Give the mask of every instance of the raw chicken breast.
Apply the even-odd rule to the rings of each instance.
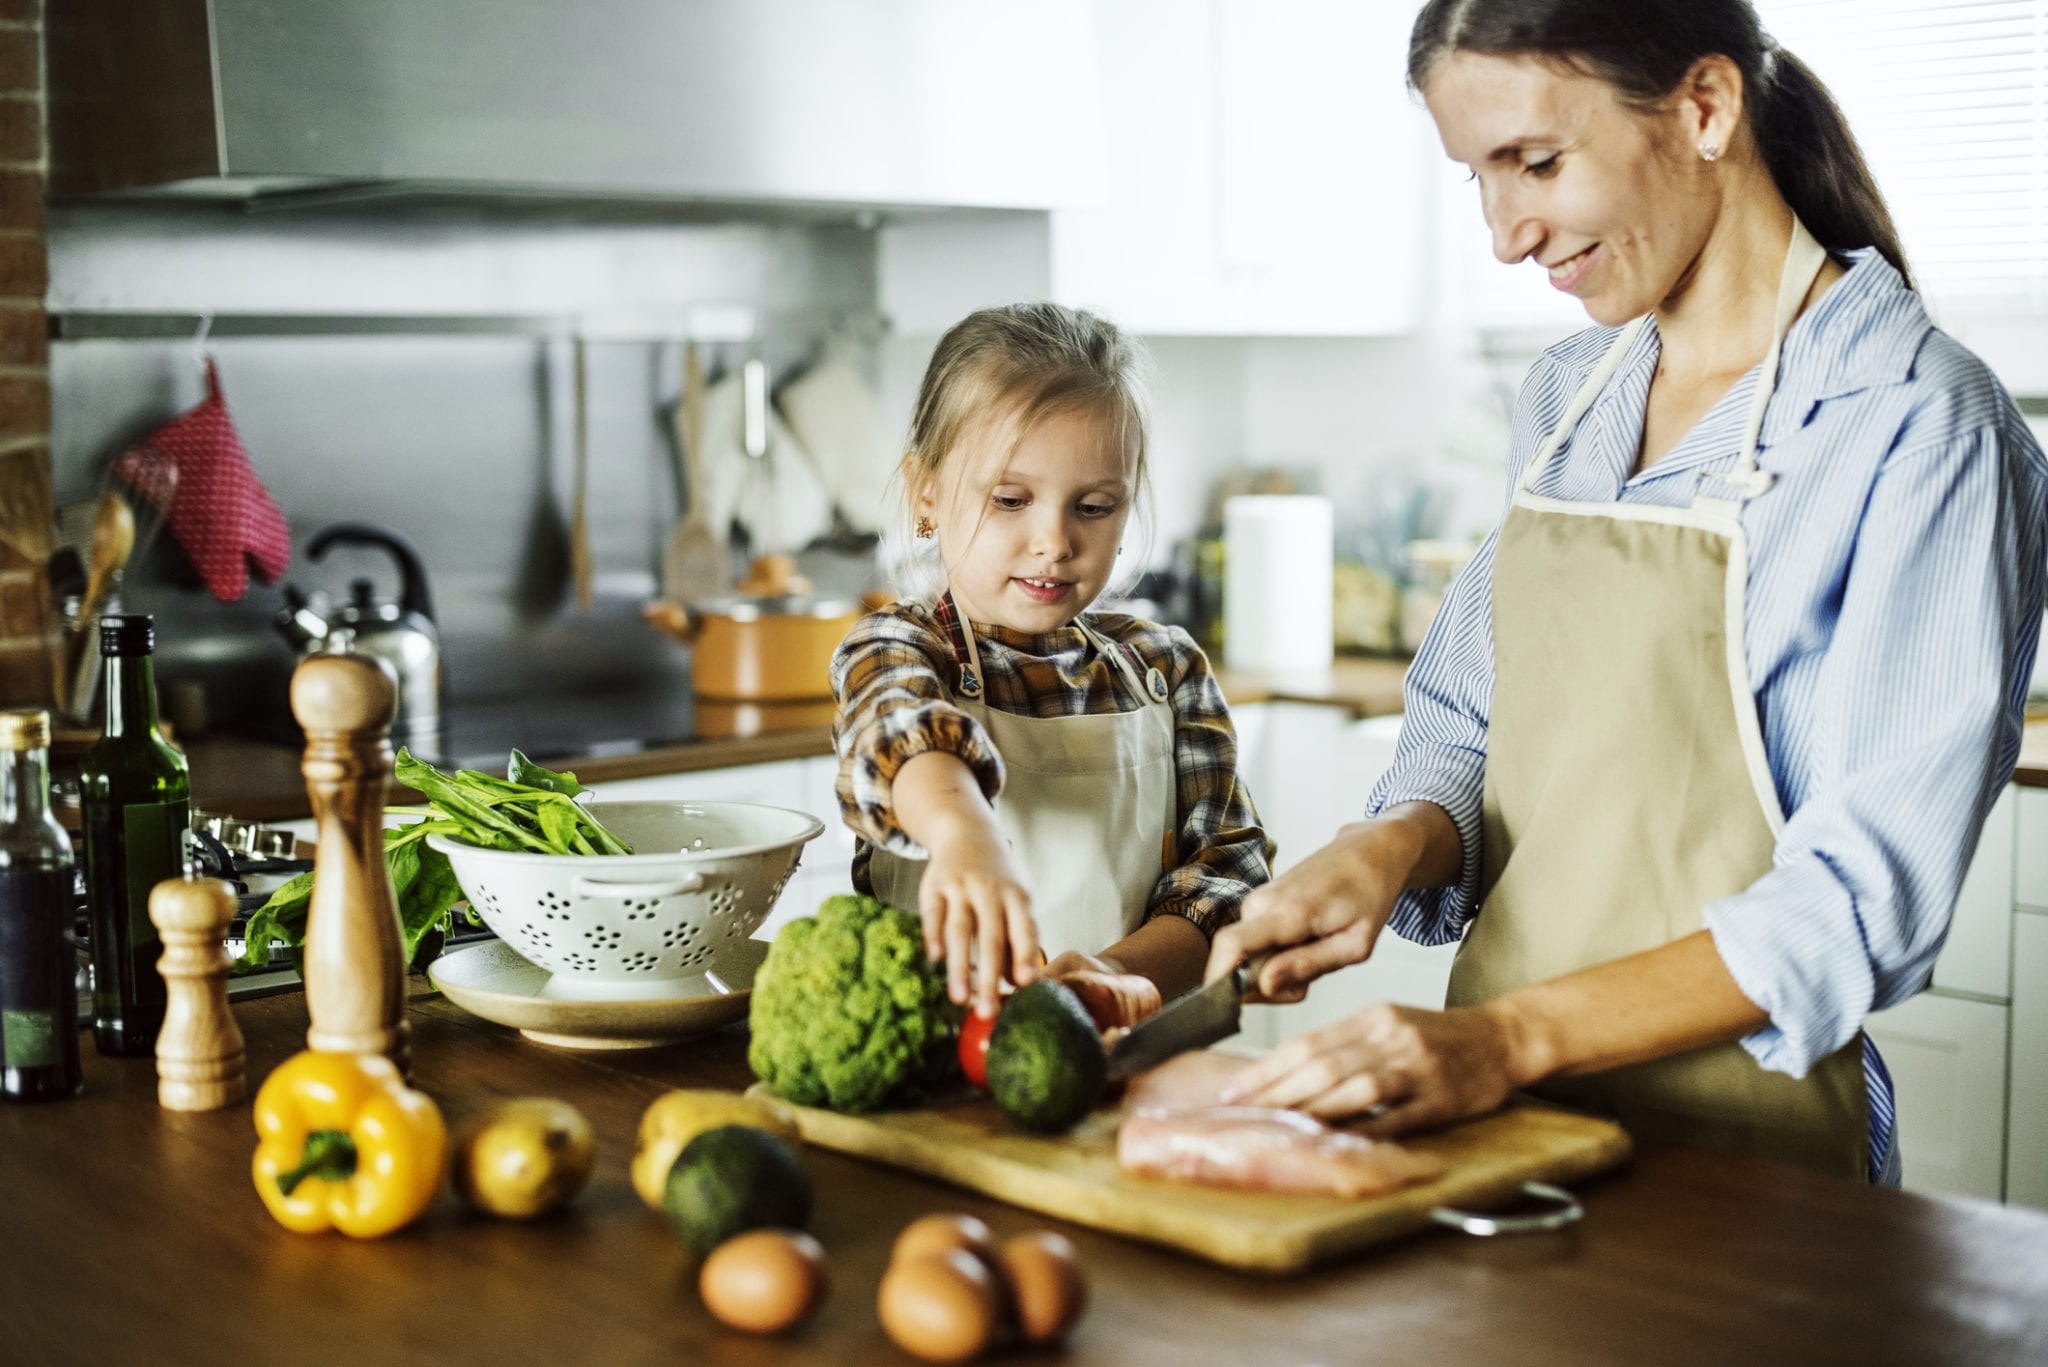
[[[1118,1131],[1118,1161],[1125,1171],[1138,1175],[1212,1186],[1287,1193],[1327,1194],[1346,1200],[1376,1195],[1441,1175],[1445,1164],[1433,1157],[1414,1153],[1391,1142],[1373,1140],[1331,1128],[1304,1113],[1276,1108],[1208,1106],[1176,1111],[1148,1110],[1128,1111]]]
[[[1174,1111],[1221,1104],[1220,1093],[1226,1082],[1253,1059],[1211,1049],[1186,1052],[1130,1080],[1124,1101],[1125,1111],[1150,1110]]]

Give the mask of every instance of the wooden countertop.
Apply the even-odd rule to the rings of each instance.
[[[829,1251],[832,1294],[817,1320],[787,1340],[750,1340],[715,1325],[697,1301],[690,1255],[631,1191],[626,1166],[640,1110],[667,1085],[736,1086],[746,1080],[739,1032],[644,1053],[574,1054],[543,1048],[428,995],[410,1006],[419,1081],[455,1124],[499,1096],[554,1095],[581,1108],[599,1136],[595,1177],[567,1214],[527,1225],[468,1215],[445,1192],[420,1224],[380,1241],[289,1234],[271,1221],[250,1185],[251,1107],[184,1116],[157,1107],[151,1061],[89,1058],[84,1098],[0,1110],[0,1287],[7,1288],[7,1360],[40,1364],[275,1362],[586,1363],[911,1364],[879,1332],[873,1298],[891,1239],[908,1220],[934,1210],[968,1210],[1004,1236],[1053,1224],[1079,1245],[1092,1281],[1091,1306],[1064,1355],[1008,1353],[991,1361],[1196,1367],[1367,1360],[1573,1367],[1590,1362],[1911,1362],[1917,1364],[2048,1361],[2048,1215],[1979,1202],[1941,1201],[1696,1151],[1646,1146],[1629,1169],[1584,1186],[1585,1221],[1566,1232],[1489,1241],[1435,1231],[1303,1275],[1270,1281],[1230,1272],[816,1150],[804,1153],[819,1192],[813,1229]],[[255,1084],[303,1039],[304,1002],[297,994],[237,1004]]]
[[[188,743],[196,806],[251,821],[296,819],[309,814],[297,749],[231,738],[209,738]],[[1340,657],[1331,670],[1300,674],[1271,674],[1223,669],[1217,675],[1226,698],[1235,705],[1263,702],[1293,702],[1341,707],[1362,718],[1401,712],[1405,660]],[[828,754],[832,751],[828,726],[812,726],[745,737],[719,738],[560,762],[586,782],[680,773]],[[2027,786],[2048,787],[2048,716],[2029,723],[2014,781]],[[392,801],[414,801],[418,795],[393,789]]]

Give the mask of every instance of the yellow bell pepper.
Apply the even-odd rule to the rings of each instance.
[[[254,1118],[260,1141],[252,1165],[256,1187],[270,1213],[286,1228],[307,1234],[333,1228],[353,1237],[375,1237],[401,1228],[425,1210],[438,1190],[445,1165],[447,1134],[443,1117],[431,1098],[408,1087],[394,1065],[385,1057],[306,1051],[292,1057],[271,1072],[256,1096]]]

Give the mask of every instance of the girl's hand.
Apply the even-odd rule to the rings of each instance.
[[[1162,1005],[1161,991],[1150,978],[1127,972],[1110,960],[1066,950],[1043,969],[1043,976],[1059,980],[1073,991],[1100,1030],[1127,1029],[1156,1013]]]
[[[1031,913],[1031,898],[1009,846],[997,836],[972,830],[933,848],[920,885],[919,910],[928,958],[945,961],[950,998],[963,1006],[969,999],[971,964],[973,1008],[979,1014],[991,1014],[997,1009],[999,985],[1004,976],[1019,987],[1035,979],[1043,962]]]
[[[1204,981],[1212,981],[1262,949],[1280,948],[1260,974],[1257,997],[1270,1002],[1299,1002],[1314,978],[1368,958],[1414,863],[1413,835],[1399,823],[1377,820],[1349,824],[1328,844],[1279,877],[1246,895],[1239,921],[1220,930],[1213,938]]]
[[[1381,1004],[1286,1042],[1240,1072],[1226,1085],[1221,1099],[1227,1104],[1294,1108],[1330,1120],[1369,1114],[1359,1132],[1381,1138],[1478,1115],[1498,1107],[1516,1087],[1513,1036],[1505,1023],[1486,1007],[1431,1011]]]

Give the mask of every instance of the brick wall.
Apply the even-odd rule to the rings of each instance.
[[[50,701],[59,627],[45,574],[53,519],[50,496],[50,396],[47,368],[45,185],[47,166],[42,38],[44,0],[0,0],[0,705],[42,705]]]

